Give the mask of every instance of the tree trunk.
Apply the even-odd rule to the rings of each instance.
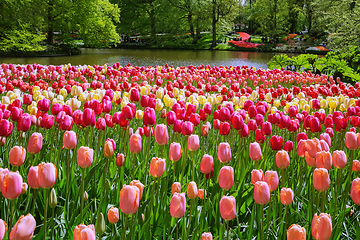
[[[212,43],[211,47],[215,47],[216,45],[216,0],[213,0],[212,9]]]
[[[192,14],[190,11],[187,17],[187,18],[189,25],[191,37],[194,39],[195,38],[194,27],[193,23]]]
[[[49,0],[48,5],[48,22],[47,39],[47,43],[48,45],[52,45],[53,43],[54,35],[53,30],[54,32],[53,25],[53,19],[52,15],[53,9],[53,1],[51,0]]]
[[[156,29],[155,12],[153,6],[153,4],[151,4],[150,17],[150,21],[151,35],[150,37],[152,42],[155,43],[156,43]]]

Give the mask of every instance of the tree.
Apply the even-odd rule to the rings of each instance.
[[[220,27],[225,27],[229,24],[233,24],[233,20],[235,19],[236,15],[236,9],[238,9],[238,4],[240,4],[238,1],[234,0],[212,0],[211,8],[212,8],[212,38],[212,47],[216,47],[216,39],[218,24],[220,20],[222,20],[221,22],[222,26]]]

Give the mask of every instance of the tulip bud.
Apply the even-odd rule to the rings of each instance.
[[[24,182],[23,181],[22,187],[21,194],[25,194],[28,188],[28,184]]]
[[[88,194],[85,190],[83,194],[83,198],[86,202],[88,199]]]
[[[105,222],[104,217],[102,212],[100,212],[97,218],[96,228],[96,232],[99,233],[100,237],[105,231]]]
[[[116,165],[119,167],[123,166],[125,161],[125,157],[123,153],[118,153],[116,159]]]
[[[54,188],[53,187],[50,193],[49,200],[49,205],[51,208],[55,208],[57,204],[57,196]]]

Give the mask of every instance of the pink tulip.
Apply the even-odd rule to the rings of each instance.
[[[269,185],[270,191],[275,191],[277,188],[279,184],[279,180],[278,175],[276,171],[269,171],[269,170],[265,172],[264,181]]]
[[[357,178],[352,181],[352,182],[350,194],[353,201],[356,205],[360,205],[360,178]]]
[[[289,156],[287,151],[283,150],[281,150],[276,153],[276,165],[281,169],[285,169],[289,166],[290,162]]]
[[[156,177],[161,177],[163,174],[165,170],[166,165],[165,160],[165,159],[155,157],[153,158],[152,159],[150,165],[150,172],[151,176]]]
[[[160,145],[164,145],[168,143],[169,139],[168,130],[166,125],[162,124],[157,124],[155,128],[155,141]]]
[[[7,229],[7,225],[5,221],[1,219],[0,220],[0,240],[4,240],[3,239],[8,228]]]
[[[119,202],[121,211],[125,214],[134,214],[138,210],[140,198],[140,192],[139,188],[135,186],[125,185],[124,185],[120,192]]]
[[[175,192],[172,197],[170,203],[170,213],[172,217],[176,218],[180,218],[184,216],[186,209],[186,202],[185,193],[179,193]]]
[[[57,177],[57,171],[56,166],[52,163],[46,163],[42,162],[42,163],[38,165],[38,178],[39,186],[43,188],[49,188],[53,187],[56,181]]]
[[[202,232],[201,239],[199,240],[213,240],[213,236],[212,236],[211,232],[204,232],[203,234]]]
[[[175,162],[179,160],[180,160],[182,154],[182,150],[181,145],[182,144],[174,142],[170,144],[169,153],[169,158],[170,160]]]
[[[4,198],[13,200],[20,196],[22,189],[23,180],[21,174],[20,176],[19,172],[8,172],[4,177],[2,181],[1,188],[2,194]]]
[[[332,222],[331,217],[329,214],[325,213],[320,213],[319,217],[316,212],[315,214],[312,221],[311,229],[311,233],[314,239],[319,240],[326,240],[330,239],[332,232]]]
[[[129,148],[132,153],[139,153],[141,151],[142,147],[141,136],[139,134],[135,133],[136,134],[132,134],[129,141]]]
[[[144,186],[139,180],[132,180],[129,185],[131,186],[135,186],[138,187],[140,195],[140,201],[142,198]]]
[[[187,146],[190,151],[194,151],[198,150],[200,142],[199,141],[199,137],[200,136],[193,134],[188,137]]]
[[[77,144],[77,140],[76,133],[73,131],[66,131],[63,136],[63,144],[64,148],[69,149],[73,149],[75,148]]]
[[[41,133],[34,132],[31,136],[28,142],[27,147],[27,152],[34,154],[37,154],[41,150],[43,142],[43,138]]]
[[[220,143],[218,147],[218,158],[221,163],[226,163],[230,162],[231,158],[231,151],[230,144],[226,142],[222,142],[224,143]]]
[[[357,134],[353,132],[347,132],[345,135],[345,144],[347,148],[351,150],[355,150],[359,148],[360,144],[360,135],[358,132]]]
[[[22,215],[18,220],[14,226],[11,230],[10,236],[10,240],[28,240],[32,239],[36,225],[36,223],[35,218],[30,214],[25,215],[27,216]]]
[[[38,179],[38,166],[31,166],[29,170],[28,177],[28,184],[30,188],[36,189],[40,188],[40,187]]]
[[[222,189],[231,189],[233,185],[234,181],[234,169],[230,166],[223,166],[219,172],[219,179],[218,177],[219,184]]]
[[[79,225],[75,227],[74,231],[73,240],[94,240],[96,239],[96,235],[94,225],[89,225],[87,226],[83,224],[79,224]]]
[[[205,154],[202,158],[201,162],[200,163],[200,170],[203,174],[207,174],[211,172],[213,168],[213,157],[211,155]]]
[[[334,151],[332,156],[333,164],[335,168],[341,169],[345,168],[347,160],[346,152],[337,150],[335,151]]]
[[[257,161],[261,159],[262,157],[262,153],[261,148],[259,144],[260,143],[255,142],[254,143],[250,143],[249,148],[249,154],[251,159],[255,161]]]
[[[223,196],[221,200],[220,201],[220,211],[221,217],[225,220],[233,220],[236,216],[236,201],[234,197],[232,196]]]
[[[172,185],[171,190],[172,194],[176,193],[180,193],[181,191],[181,184],[178,182],[174,182]]]
[[[266,204],[269,202],[270,198],[270,189],[267,183],[262,181],[257,181],[254,186],[254,199],[257,204],[262,204],[260,205]]]
[[[111,158],[113,156],[115,149],[116,148],[115,143],[113,139],[107,139],[105,142],[103,152],[105,157],[107,158]]]
[[[23,147],[19,146],[14,146],[9,152],[9,160],[11,165],[14,166],[18,167],[22,166],[25,160],[26,155],[26,151]]]
[[[353,160],[352,165],[352,170],[355,172],[359,172],[360,170],[360,162],[357,160]]]
[[[93,157],[94,153],[93,149],[89,148],[90,147],[81,146],[78,151],[77,154],[77,161],[78,165],[82,168],[86,168],[90,167],[93,161]]]

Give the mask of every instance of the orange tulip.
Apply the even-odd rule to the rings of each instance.
[[[125,185],[124,185],[120,192],[119,202],[121,211],[126,214],[135,214],[139,206],[140,196],[140,192],[139,188],[135,186]]]
[[[328,170],[324,168],[317,168],[314,170],[313,177],[313,184],[316,190],[321,191],[325,191],[329,188],[330,182],[329,173],[328,175]]]
[[[276,165],[281,169],[285,169],[289,166],[290,162],[289,156],[287,151],[283,150],[281,150],[276,153]]]
[[[172,185],[171,190],[172,194],[176,193],[180,193],[181,191],[181,184],[178,182],[174,182]]]
[[[11,165],[14,166],[18,167],[22,166],[25,160],[26,154],[26,149],[20,146],[14,146],[9,152],[9,160]]]
[[[305,156],[307,165],[310,167],[316,167],[316,159],[311,157],[308,152],[305,152]]]
[[[199,189],[198,192],[198,196],[201,200],[202,199],[206,198],[207,193],[205,189]]]
[[[277,188],[279,184],[279,180],[278,175],[276,171],[267,171],[265,172],[264,181],[269,185],[270,191],[275,191]]]
[[[105,157],[107,158],[111,158],[113,156],[115,149],[114,143],[112,139],[107,139],[105,142],[103,152]]]
[[[293,202],[294,194],[291,188],[282,188],[280,193],[280,197],[281,203],[285,205],[289,205]]]
[[[32,239],[36,225],[36,222],[34,218],[31,214],[27,214],[26,216],[22,215],[18,220],[12,229],[10,235],[10,240],[28,240]]]
[[[138,187],[138,188],[140,192],[140,197],[139,197],[140,199],[139,200],[143,199],[142,198],[144,186],[139,180],[132,180],[129,185],[131,186],[135,186]]]
[[[331,216],[328,214],[324,213],[320,213],[319,217],[316,213],[313,218],[311,228],[311,233],[314,239],[319,240],[327,240],[331,237],[332,231],[332,223]]]
[[[251,173],[251,180],[252,184],[256,185],[254,184],[258,181],[263,181],[264,177],[263,175],[263,171],[260,169],[261,170],[253,169]]]
[[[360,162],[357,160],[353,160],[352,166],[352,170],[355,172],[359,172],[360,170]]]
[[[79,224],[79,225],[75,227],[74,231],[73,240],[94,240],[96,239],[96,235],[94,225],[89,225],[87,226],[83,224]]]
[[[165,159],[155,157],[153,158],[152,159],[150,165],[150,172],[151,176],[156,177],[161,177],[163,174],[165,170],[166,165],[165,160]]]
[[[196,183],[193,181],[192,181],[188,184],[187,193],[187,197],[191,199],[195,199],[197,197],[198,193],[198,191]]]
[[[332,157],[330,152],[326,151],[321,151],[316,153],[316,167],[319,168],[327,168],[325,169],[330,170],[332,166]]]
[[[119,209],[115,207],[111,207],[108,211],[107,213],[108,221],[113,224],[118,222],[119,220]]]
[[[287,231],[287,240],[306,240],[306,232],[305,228],[300,226],[301,225],[293,224],[292,224]]]

